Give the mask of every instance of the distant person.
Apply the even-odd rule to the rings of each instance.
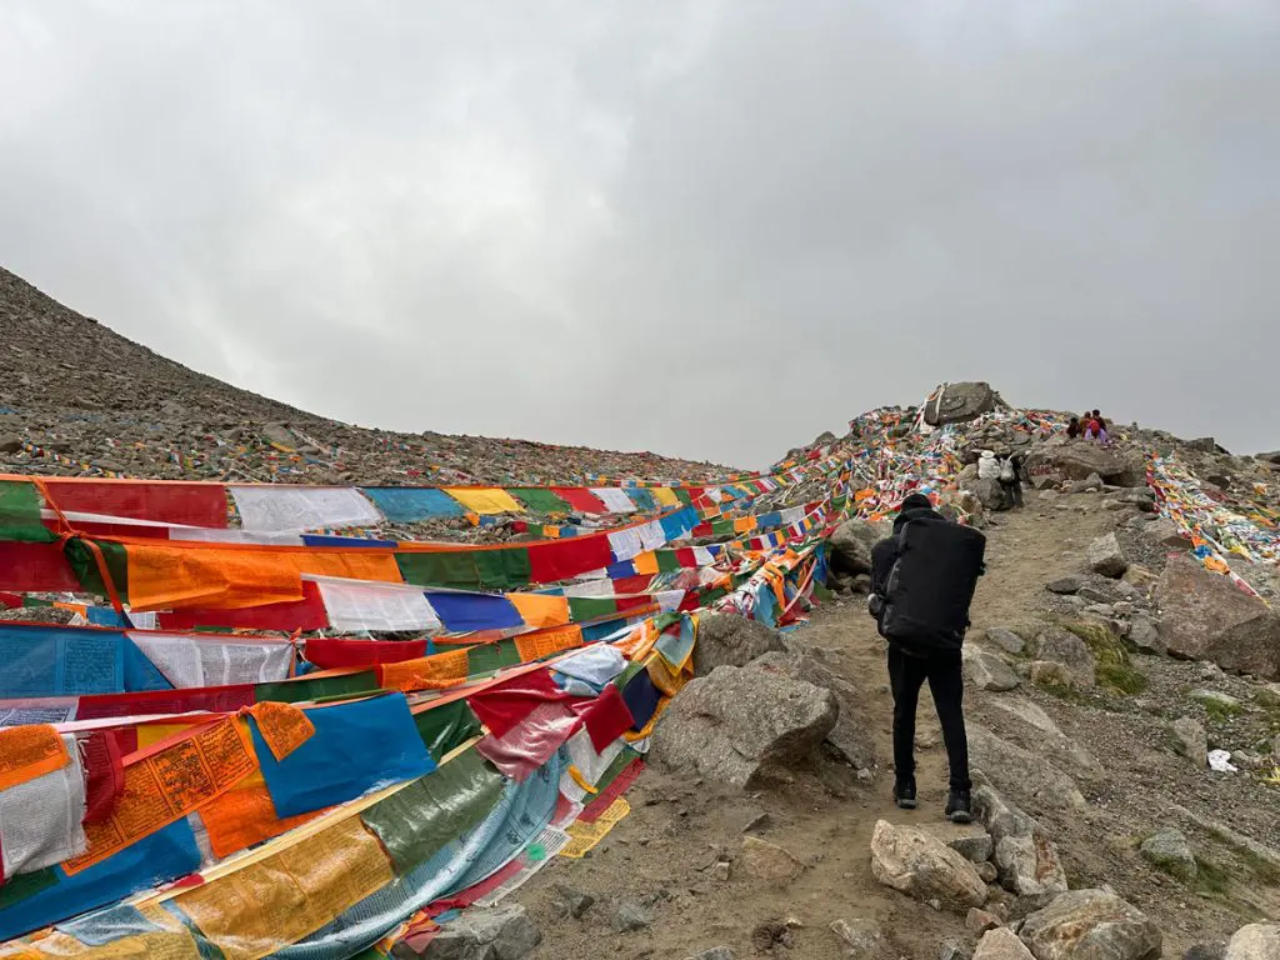
[[[1080,437],[1083,431],[1079,417],[1072,416],[1069,421],[1066,432],[1069,439],[1076,439]]]
[[[927,497],[916,493],[904,499],[893,525],[893,536],[877,543],[872,550],[872,593],[867,605],[888,645],[888,669],[894,701],[893,740],[895,771],[894,800],[901,809],[914,809],[917,805],[914,751],[916,716],[920,689],[927,679],[941,725],[949,763],[950,791],[944,814],[953,822],[971,822],[971,786],[963,711],[962,643],[969,624],[968,612],[978,577],[982,574],[986,538],[973,528],[952,523],[934,511]]]
[[[1022,457],[1018,454],[1010,454],[1000,459],[1000,463],[998,479],[1004,492],[1006,504],[1012,509],[1017,509],[1023,507],[1023,494],[1020,473],[1021,475]]]
[[[1105,420],[1101,415],[1099,410],[1095,409],[1091,413],[1092,420],[1095,426],[1095,438],[1104,446],[1110,446],[1111,443],[1107,428],[1107,424]]]

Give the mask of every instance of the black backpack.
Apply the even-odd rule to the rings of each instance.
[[[898,533],[896,559],[887,580],[880,630],[883,636],[922,653],[935,649],[960,649],[969,623],[969,610],[979,577],[984,573],[985,536],[977,530],[940,519],[926,518],[906,522]]]

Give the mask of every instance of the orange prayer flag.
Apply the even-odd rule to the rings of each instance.
[[[250,549],[190,545],[129,543],[126,547],[129,601],[134,610],[177,609],[193,606],[210,609],[233,609],[300,600],[303,596],[302,573],[371,581],[399,582],[404,581],[391,550],[349,550],[331,551],[269,547]]]
[[[0,790],[16,786],[65,767],[71,760],[61,737],[52,725],[32,725],[0,729]]]
[[[214,856],[222,858],[300,826],[327,812],[331,807],[286,818],[279,818],[260,771],[254,771],[225,793],[199,808],[199,815],[205,826]]]
[[[532,627],[548,627],[569,624],[570,616],[568,597],[534,594],[511,593],[506,595],[506,599],[513,604],[526,624]]]
[[[581,628],[575,625],[553,630],[544,630],[525,635],[518,635],[515,639],[517,652],[522,662],[528,662],[569,649],[584,646]]]
[[[256,704],[247,711],[255,717],[259,731],[275,759],[280,762],[315,734],[315,726],[304,711],[292,704],[268,701]]]
[[[405,692],[445,689],[463,683],[468,676],[469,666],[468,648],[461,649],[400,662],[379,665],[380,676],[379,685],[385,689],[393,689]]]

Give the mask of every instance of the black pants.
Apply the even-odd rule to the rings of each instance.
[[[950,769],[950,787],[954,790],[970,790],[967,741],[962,707],[963,693],[962,661],[960,651],[938,651],[923,657],[908,655],[897,643],[889,643],[888,666],[894,703],[893,741],[896,777],[901,782],[915,775],[914,747],[917,707],[921,686],[928,681],[941,726]]]
[[[1010,506],[1015,508],[1023,506],[1023,492],[1020,480],[1015,480],[1010,482],[1000,481]]]

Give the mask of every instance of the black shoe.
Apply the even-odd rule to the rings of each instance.
[[[917,805],[915,780],[912,778],[908,780],[896,782],[894,787],[893,794],[896,805],[902,809],[915,809]]]
[[[950,821],[957,823],[972,823],[971,799],[969,790],[953,790],[950,793],[948,802],[945,809],[945,814]]]

